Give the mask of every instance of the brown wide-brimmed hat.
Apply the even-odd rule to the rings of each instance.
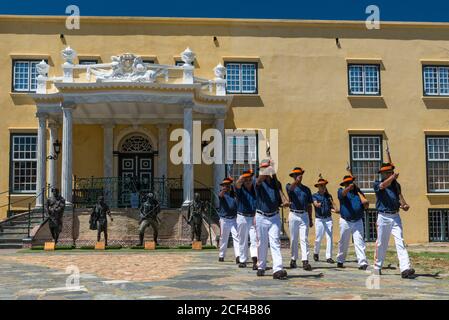
[[[290,172],[289,176],[292,177],[296,175],[301,175],[305,173],[305,169],[304,171],[301,167],[294,167],[296,168],[292,169],[291,174]]]
[[[228,186],[232,184],[233,180],[232,178],[226,177],[228,178],[224,178],[222,182],[221,184],[220,182],[220,186],[226,186],[224,185]]]
[[[247,170],[242,173],[242,177],[245,178],[249,178],[253,176],[254,174],[253,170],[252,169],[248,169],[250,170]]]
[[[316,184],[315,183],[315,187],[317,187],[317,189],[320,185],[324,185],[324,186],[328,184],[328,181],[323,178],[320,178]]]
[[[342,186],[346,183],[352,183],[355,179],[356,178],[351,175],[345,175],[342,182],[341,181],[340,186]]]
[[[383,163],[381,166],[380,170],[377,172],[380,173],[385,172],[392,171],[396,168],[395,167],[392,163]]]

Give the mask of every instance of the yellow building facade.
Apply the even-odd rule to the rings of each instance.
[[[226,174],[235,176],[248,165],[218,164],[175,165],[170,159],[170,151],[178,142],[169,139],[175,129],[187,128],[191,131],[195,121],[201,121],[201,132],[212,127],[223,133],[227,129],[277,129],[277,144],[271,140],[271,154],[275,154],[279,178],[284,186],[289,180],[288,172],[297,165],[305,169],[304,184],[312,189],[320,174],[330,181],[328,188],[335,198],[348,161],[371,202],[371,209],[375,209],[375,196],[370,189],[378,167],[386,158],[385,149],[387,141],[398,172],[404,195],[412,209],[402,215],[406,243],[425,243],[431,241],[447,241],[449,198],[449,107],[448,74],[449,24],[427,23],[383,23],[380,30],[369,30],[361,22],[213,19],[183,19],[82,17],[79,30],[66,30],[65,17],[0,16],[1,113],[0,122],[0,205],[0,217],[26,209],[30,200],[39,207],[43,200],[33,200],[41,187],[50,184],[60,187],[70,201],[80,179],[115,178],[137,175],[151,180],[165,178],[178,179],[184,200],[191,197],[195,188],[214,188]],[[223,151],[227,159],[232,149],[247,162],[249,153],[257,163],[265,152],[263,140],[270,136],[230,134],[224,138]],[[29,160],[54,154],[53,143],[57,140],[62,142],[59,159],[34,162]],[[372,213],[367,215],[367,232],[376,232]],[[140,71],[138,61],[147,66]],[[36,80],[40,69],[42,80]]]

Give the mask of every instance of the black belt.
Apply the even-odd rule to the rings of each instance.
[[[399,212],[397,211],[379,211],[379,213],[393,214],[397,214]]]
[[[272,217],[278,214],[280,213],[278,211],[270,213],[266,213],[260,210],[256,210],[256,213],[260,214],[266,217]]]
[[[316,216],[317,219],[324,219],[331,218],[331,215],[327,216]]]
[[[238,216],[239,215],[246,217],[254,217],[254,214],[252,213],[244,213],[238,212]]]
[[[235,219],[237,217],[235,216],[230,217],[226,216],[220,216],[220,218],[231,220],[231,219]]]
[[[301,214],[308,213],[304,210],[302,210],[290,209],[290,211],[294,213]]]

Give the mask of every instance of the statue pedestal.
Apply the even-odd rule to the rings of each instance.
[[[54,251],[55,249],[55,243],[53,242],[45,242],[44,246],[44,250],[47,251]]]
[[[146,241],[145,244],[145,250],[155,250],[156,248],[156,243],[153,241]]]
[[[202,242],[200,241],[194,241],[192,244],[192,249],[195,250],[202,250]]]
[[[99,241],[101,242],[97,242],[95,246],[95,250],[105,250],[105,242],[103,241]]]

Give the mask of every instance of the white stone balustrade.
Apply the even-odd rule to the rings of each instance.
[[[175,70],[182,70],[182,84],[200,84],[208,89],[212,94],[214,84],[216,88],[215,94],[219,96],[226,96],[226,79],[225,81],[226,68],[219,63],[214,69],[215,78],[213,80],[200,78],[194,76],[194,62],[197,56],[190,48],[186,48],[181,54],[181,58],[184,64],[180,66],[149,63],[144,63],[141,57],[128,53],[118,56],[112,56],[110,63],[93,64],[87,65],[73,64],[78,53],[69,46],[60,52],[65,61],[62,65],[63,75],[59,77],[48,77],[49,66],[43,59],[37,66],[37,94],[47,94],[47,82],[63,82],[70,83],[74,82],[74,69],[86,71],[86,83],[92,82],[92,75],[95,76],[94,82],[125,82],[148,83],[156,83],[158,77],[163,77],[166,83],[170,77],[170,71]]]

